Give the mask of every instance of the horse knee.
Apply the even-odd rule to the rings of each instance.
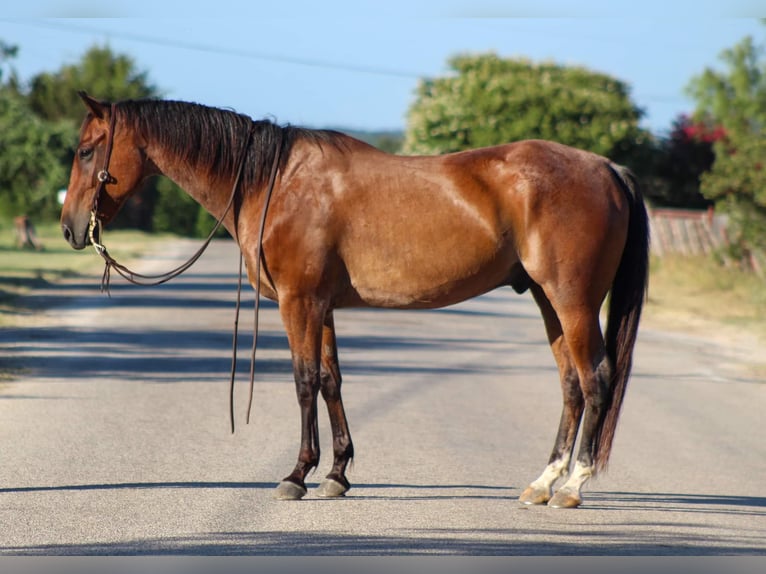
[[[319,381],[319,374],[317,369],[304,364],[296,368],[294,376],[296,385],[296,392],[299,403],[304,405],[313,403],[317,395],[320,386]]]

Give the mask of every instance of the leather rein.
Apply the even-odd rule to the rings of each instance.
[[[107,248],[96,239],[96,230],[100,240],[102,223],[98,217],[98,202],[107,185],[117,181],[109,174],[109,167],[113,146],[116,123],[116,103],[111,103],[111,114],[103,167],[95,176],[97,184],[92,206],[88,230],[88,236],[96,251],[106,262],[101,282],[101,291],[109,293],[112,268],[130,283],[141,286],[156,286],[167,282],[185,272],[202,256],[233,206],[239,189],[245,164],[253,133],[253,124],[251,123],[238,165],[237,171],[228,203],[224,211],[201,246],[186,262],[171,270],[160,274],[150,275],[138,273],[119,263],[109,254]],[[253,397],[254,379],[254,365],[257,345],[260,290],[261,283],[260,278],[263,237],[267,213],[274,187],[281,156],[282,140],[280,135],[275,150],[261,216],[257,247],[255,299],[254,304],[254,331],[250,370],[249,400],[246,420],[249,424]],[[235,433],[233,404],[237,354],[238,327],[241,297],[243,266],[243,256],[240,248],[239,266],[232,348],[232,359],[229,396],[229,405],[231,432]]]

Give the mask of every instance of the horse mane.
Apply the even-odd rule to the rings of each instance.
[[[236,174],[249,131],[252,125],[252,139],[248,148],[248,154],[242,177],[243,189],[258,189],[266,185],[277,148],[281,141],[280,169],[284,165],[295,142],[307,139],[319,145],[328,144],[341,148],[347,136],[337,131],[308,129],[289,125],[280,126],[269,120],[254,120],[246,115],[231,111],[189,102],[154,99],[120,101],[117,105],[118,112],[127,124],[148,140],[158,143],[183,161],[204,171],[213,178],[230,179]]]

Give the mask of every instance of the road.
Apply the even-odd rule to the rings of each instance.
[[[275,484],[292,469],[298,449],[299,421],[286,341],[274,304],[263,306],[252,422],[245,426],[251,294],[244,300],[235,434],[229,434],[228,381],[237,253],[231,242],[219,241],[187,274],[162,287],[144,290],[115,281],[110,299],[98,293],[98,277],[77,278],[32,294],[27,302],[44,310],[24,316],[23,326],[0,332],[0,349],[17,367],[16,379],[0,384],[0,555],[423,555],[766,555],[766,383],[742,366],[748,351],[705,340],[644,329],[637,346],[634,371],[608,472],[588,484],[583,507],[569,511],[519,505],[515,499],[547,462],[561,407],[557,376],[534,302],[505,289],[448,309],[433,311],[343,310],[336,314],[345,400],[356,452],[348,497],[336,500],[319,499],[311,491],[329,469],[331,451],[326,413],[319,411],[324,456],[302,502],[273,500]],[[169,269],[197,245],[180,240],[140,263],[145,272]]]

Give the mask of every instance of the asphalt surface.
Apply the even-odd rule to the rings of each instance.
[[[746,369],[749,351],[716,342],[644,329],[637,346],[634,371],[608,472],[586,485],[584,505],[575,511],[521,506],[515,499],[547,462],[560,412],[558,378],[532,298],[504,289],[454,307],[436,311],[343,310],[336,313],[345,401],[356,451],[349,495],[339,500],[318,499],[312,491],[330,467],[331,451],[326,413],[320,406],[323,458],[302,502],[273,500],[273,489],[295,464],[300,428],[287,345],[275,305],[263,305],[252,422],[245,426],[251,291],[243,304],[240,364],[236,395],[236,434],[229,434],[228,379],[237,262],[234,244],[220,240],[187,274],[160,288],[142,289],[114,281],[111,299],[98,293],[98,277],[79,278],[29,295],[28,304],[41,310],[24,315],[22,327],[0,330],[0,351],[16,370],[15,379],[0,383],[0,555],[766,555],[766,382]],[[179,241],[140,263],[141,271],[167,270],[195,249],[196,242]]]

